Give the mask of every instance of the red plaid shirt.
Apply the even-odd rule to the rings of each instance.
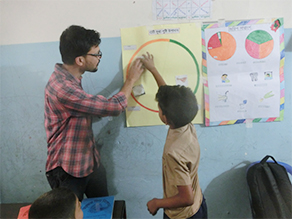
[[[94,164],[94,159],[99,165],[99,153],[95,146],[92,128],[92,120],[91,116],[98,116],[102,117],[109,116],[117,116],[125,109],[127,102],[125,95],[121,92],[108,99],[100,95],[92,95],[85,93],[81,86],[81,79],[77,79],[61,66],[63,64],[56,64],[55,69],[48,82],[45,89],[45,126],[47,138],[47,145],[48,149],[46,167],[46,172],[61,166],[66,172],[75,177],[84,177],[90,174],[93,170]]]

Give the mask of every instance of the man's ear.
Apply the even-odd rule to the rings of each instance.
[[[75,62],[78,66],[82,67],[85,63],[85,58],[83,56],[79,56],[75,58]]]

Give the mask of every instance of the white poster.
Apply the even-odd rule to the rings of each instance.
[[[266,118],[278,118],[280,115],[280,105],[282,96],[281,91],[281,84],[284,80],[281,70],[281,65],[283,45],[283,36],[281,30],[281,22],[279,19],[270,23],[263,23],[258,20],[235,22],[213,25],[204,29],[205,56],[206,66],[207,83],[205,83],[204,90],[208,92],[205,96],[205,101],[207,105],[206,112],[206,125],[218,125],[231,124],[243,122],[247,119],[251,119]]]

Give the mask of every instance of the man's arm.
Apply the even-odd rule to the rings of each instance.
[[[136,59],[130,68],[125,82],[123,86],[120,91],[124,93],[127,99],[128,100],[131,94],[134,83],[139,79],[142,74],[144,70],[143,66],[142,68],[142,64],[140,60],[141,59]]]
[[[154,64],[154,58],[152,54],[150,55],[147,51],[147,55],[143,54],[143,59],[142,57],[141,61],[146,69],[150,71],[154,77],[157,83],[158,87],[163,86],[161,85],[166,85],[165,81],[164,80],[156,68]]]
[[[95,95],[87,94],[81,87],[76,88],[76,86],[62,86],[63,89],[59,89],[57,93],[58,100],[68,109],[72,109],[71,113],[77,113],[81,112],[102,117],[109,116],[117,116],[123,111],[126,106],[127,100],[126,102],[125,98],[128,100],[131,94],[132,88],[134,84],[140,77],[144,70],[141,61],[138,59],[133,62],[133,63],[130,69],[126,80],[123,86],[120,91],[126,96],[116,95],[108,99],[101,95]],[[54,91],[54,87],[50,87],[50,92]]]
[[[178,186],[178,194],[172,197],[163,199],[159,199],[155,198],[151,200],[147,203],[148,211],[153,215],[155,215],[160,208],[165,208],[163,209],[172,208],[176,208],[189,206],[193,204],[194,200],[193,192],[192,189],[191,185],[186,185],[188,186]]]

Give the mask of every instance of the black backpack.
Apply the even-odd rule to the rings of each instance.
[[[253,164],[249,166],[246,177],[249,188],[250,194],[250,201],[252,212],[253,218],[283,218],[288,219],[292,218],[292,186],[288,175],[285,167],[281,165],[271,156],[267,155],[258,163]],[[275,162],[266,162],[270,157]]]

